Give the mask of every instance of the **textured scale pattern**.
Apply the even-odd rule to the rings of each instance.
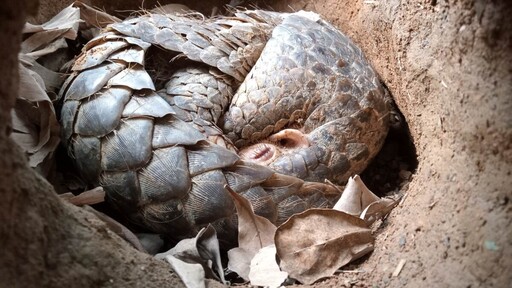
[[[82,175],[92,185],[102,185],[107,193],[107,201],[133,224],[178,239],[190,236],[209,223],[213,224],[222,240],[232,244],[236,239],[236,218],[234,205],[226,189],[226,185],[251,201],[256,213],[279,225],[292,215],[311,207],[327,207],[339,191],[323,182],[325,178],[340,184],[353,174],[360,173],[380,148],[388,129],[387,99],[377,76],[358,48],[345,36],[315,14],[301,12],[290,14],[261,11],[241,11],[230,17],[198,19],[169,15],[149,14],[110,25],[103,33],[88,43],[72,68],[73,72],[61,89],[64,100],[61,116],[64,143]],[[288,127],[300,127],[312,145],[277,159],[267,167],[241,160],[236,149],[255,142]]]

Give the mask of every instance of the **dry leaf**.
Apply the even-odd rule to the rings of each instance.
[[[189,263],[171,255],[164,256],[165,258],[170,264],[172,268],[175,272],[180,278],[182,280],[186,287],[191,288],[202,288],[206,287],[205,282],[205,273],[202,265],[195,263]]]
[[[248,274],[250,262],[251,260],[261,248],[274,244],[274,236],[277,228],[267,219],[255,214],[251,204],[247,199],[233,191],[227,184],[225,187],[229,192],[235,204],[238,218],[238,248],[234,248],[235,252],[228,253],[229,258],[228,267],[244,279],[248,281]]]
[[[196,236],[196,247],[199,254],[201,258],[212,262],[214,271],[215,269],[222,282],[222,283],[226,283],[224,276],[221,260],[219,244],[216,232],[212,225],[208,225],[207,228],[203,228]]]
[[[365,220],[368,225],[370,225],[379,219],[386,215],[397,205],[398,201],[394,199],[387,198],[383,198],[374,202],[367,206],[360,216],[361,219]]]
[[[57,72],[68,58],[66,48],[68,48],[65,38],[74,40],[76,38],[81,20],[80,17],[80,9],[69,6],[63,10],[49,21],[41,25],[33,25],[27,22],[23,31],[25,39],[21,45],[21,52],[19,56],[20,60],[26,67],[40,75],[45,81],[45,86],[47,91],[54,89],[59,88],[64,78]],[[41,57],[51,55],[51,57],[46,57],[43,62],[39,63],[35,61],[42,59]]]
[[[397,204],[397,200],[388,198],[380,198],[370,191],[366,186],[358,175],[350,178],[344,190],[342,195],[332,209],[340,211],[356,216],[357,216],[366,221],[368,225],[370,225],[377,220],[388,214]]]
[[[90,205],[98,204],[99,203],[104,202],[105,198],[105,192],[102,186],[89,190],[85,191],[75,196],[73,194],[69,195],[68,193],[62,194],[61,193],[60,197],[77,206]]]
[[[331,276],[340,267],[372,251],[374,240],[370,230],[364,221],[354,216],[340,211],[329,209],[311,209],[302,213],[294,215],[277,229],[275,239],[277,253],[281,261],[280,266],[282,270],[288,272],[289,276],[305,284],[310,284],[324,277]]]
[[[80,9],[70,6],[68,6],[60,12],[47,22],[40,25],[34,25],[26,22],[23,32],[24,34],[41,32],[56,31],[61,34],[54,38],[54,39],[60,36],[70,39],[75,39],[77,35],[78,30],[80,21]]]
[[[236,247],[229,250],[228,253],[228,269],[232,271],[237,273],[240,277],[249,282],[249,277],[250,267],[251,261],[254,256],[253,254],[249,252],[244,249]]]
[[[201,262],[205,262],[201,258],[195,246],[196,238],[188,238],[182,240],[175,246],[169,250],[165,252],[156,254],[155,257],[157,259],[165,259],[165,256],[172,255],[181,259],[188,262],[194,262],[196,263]]]
[[[359,176],[355,175],[354,177],[350,177],[346,186],[340,198],[334,206],[333,209],[347,213],[353,215],[358,215],[370,204],[374,202],[379,200],[380,198],[371,192],[364,184]]]
[[[167,252],[156,254],[154,258],[163,259],[167,256],[170,255],[188,263],[199,263],[203,268],[203,273],[206,277],[220,280],[224,283],[226,283],[224,277],[223,270],[221,262],[219,246],[215,229],[210,224],[205,228],[201,229],[195,238],[182,239],[178,244]],[[213,264],[219,276],[216,276],[212,269],[212,264]]]
[[[64,78],[59,74],[36,62],[40,57],[55,53],[62,48],[68,48],[64,38],[74,39],[77,35],[79,24],[79,10],[69,6],[47,22],[41,25],[26,24],[23,31],[25,38],[21,46],[20,60],[19,71],[20,77],[18,98],[12,111],[13,131],[11,138],[22,148],[29,158],[29,165],[45,176],[49,173],[54,152],[60,141],[60,127],[57,121],[54,108],[51,100],[47,93],[60,86]],[[50,57],[48,62],[54,61],[59,57]]]
[[[20,81],[19,94],[14,107],[11,111],[13,131],[11,137],[25,152],[29,158],[29,165],[38,170],[41,174],[46,176],[48,171],[44,170],[45,165],[44,161],[48,162],[52,159],[53,153],[57,147],[60,140],[59,130],[60,130],[52,103],[44,89],[44,83],[41,77],[37,74],[21,65],[19,65]]]
[[[92,27],[103,28],[112,23],[121,22],[120,19],[105,12],[94,8],[87,5],[79,1],[76,1],[70,6],[79,8],[80,12],[80,18],[87,24],[87,28]]]
[[[86,40],[90,40],[96,37],[101,33],[101,29],[112,23],[120,22],[122,20],[105,12],[87,5],[79,1],[76,1],[70,6],[75,7],[80,9],[80,19],[82,20],[79,27],[81,36]],[[70,63],[67,64],[71,65]]]
[[[249,277],[251,285],[255,286],[274,287],[278,287],[288,278],[288,273],[281,271],[276,261],[276,249],[275,245],[271,245],[261,249],[254,257],[251,261],[250,266],[250,270]]]
[[[255,214],[251,204],[247,199],[235,192],[227,185],[225,187],[229,192],[234,201],[236,207],[238,219],[238,241],[239,247],[244,249],[249,252],[256,254],[261,248],[274,244],[274,237],[277,227],[267,219]]]
[[[45,90],[45,86],[43,78],[35,72],[30,70],[22,65],[19,65],[19,85],[20,83],[18,98],[22,99],[28,102],[51,102]]]

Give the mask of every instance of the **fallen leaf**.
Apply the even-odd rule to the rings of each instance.
[[[19,65],[19,85],[20,83],[18,98],[25,100],[29,102],[51,102],[50,99],[46,93],[45,88],[44,80],[35,72],[30,70],[23,65]]]
[[[251,253],[241,248],[236,247],[228,250],[228,269],[238,274],[242,278],[246,281],[249,281],[250,266],[252,258],[255,256]]]
[[[120,19],[105,12],[94,8],[83,3],[79,1],[76,1],[70,6],[79,8],[80,12],[80,17],[85,23],[89,27],[103,28],[112,23],[121,22],[121,19]]]
[[[359,218],[363,219],[369,226],[377,220],[385,216],[397,205],[398,201],[394,199],[387,198],[383,198],[372,203],[365,208]]]
[[[234,252],[228,253],[229,258],[228,267],[245,280],[248,281],[250,261],[261,248],[274,244],[274,237],[277,227],[267,219],[255,214],[251,204],[247,199],[235,192],[227,185],[225,187],[229,192],[235,204],[238,218],[238,243],[239,247]]]
[[[85,191],[76,196],[72,194],[71,193],[71,197],[68,193],[62,194],[61,193],[60,197],[77,206],[90,205],[98,204],[99,203],[104,202],[105,198],[105,193],[104,188],[100,186],[93,189]]]
[[[58,195],[60,199],[68,201],[71,198],[75,196],[72,192],[65,192],[67,193],[63,193]]]
[[[261,248],[274,244],[274,237],[277,227],[266,218],[260,216],[255,214],[251,204],[247,199],[235,192],[227,185],[225,187],[229,192],[235,204],[238,218],[238,241],[239,247],[244,249],[249,252],[256,254]]]
[[[220,253],[219,243],[215,229],[210,225],[208,225],[207,228],[202,229],[196,236],[196,247],[198,252],[202,259],[205,259],[211,261],[213,265],[213,269],[216,270],[222,282],[222,283],[226,283],[224,276]]]
[[[201,262],[205,262],[201,258],[195,247],[195,238],[188,238],[182,240],[175,246],[169,250],[165,252],[156,254],[155,257],[157,259],[165,259],[165,256],[172,255],[181,259],[187,262],[194,262],[196,263]]]
[[[333,209],[347,213],[356,216],[366,221],[369,226],[373,223],[388,214],[397,204],[397,200],[390,198],[380,198],[368,189],[359,176],[356,175],[350,178],[340,198],[334,206]]]
[[[331,276],[340,267],[372,251],[374,240],[370,230],[364,221],[352,215],[340,211],[329,209],[310,209],[298,214],[294,215],[277,229],[275,237],[275,243],[278,255],[281,261],[280,266],[282,270],[288,272],[289,276],[305,284],[310,284],[324,277]]]
[[[23,32],[24,34],[28,33],[32,33],[48,31],[65,31],[62,36],[69,39],[75,39],[78,31],[80,18],[79,17],[80,9],[70,6],[68,6],[60,12],[47,22],[40,25],[34,25],[26,22]]]
[[[14,107],[11,111],[13,131],[10,136],[23,150],[29,158],[29,165],[39,171],[42,175],[46,176],[48,172],[42,167],[50,167],[46,164],[52,160],[53,154],[60,141],[60,127],[57,121],[54,108],[52,103],[45,91],[44,82],[38,74],[26,68],[22,65],[19,65],[20,83],[18,96]]]
[[[224,283],[226,283],[223,272],[221,262],[219,246],[217,236],[214,228],[210,225],[200,230],[195,238],[182,239],[176,246],[166,252],[154,255],[156,259],[164,259],[165,257],[170,255],[188,263],[199,263],[203,268],[203,274],[208,278],[220,280]],[[219,275],[217,276],[212,269],[212,263]]]
[[[189,263],[171,255],[165,256],[165,260],[170,263],[171,267],[184,283],[186,287],[191,288],[202,288],[206,287],[205,282],[205,273],[201,264],[193,263]]]
[[[51,54],[61,49],[67,48],[68,46],[65,39],[63,38],[57,38],[55,41],[44,43],[44,45],[37,50],[25,53],[22,53],[19,55],[20,59],[24,65],[29,66],[33,65],[37,59],[41,57],[46,55]]]
[[[50,56],[68,47],[64,38],[75,39],[77,35],[80,21],[79,8],[67,7],[46,23],[39,25],[26,24],[23,31],[24,39],[21,45],[19,72],[20,78],[18,96],[14,107],[11,113],[13,121],[13,130],[11,137],[24,151],[29,159],[29,165],[43,175],[47,176],[52,165],[53,155],[60,141],[60,129],[51,98],[46,94],[52,92],[62,84],[64,77],[60,74],[37,62],[43,56]],[[48,57],[45,64],[52,65],[57,69],[59,64],[55,61],[60,57]]]
[[[379,200],[380,198],[371,192],[362,181],[358,175],[353,176],[355,177],[350,177],[346,186],[340,198],[334,206],[333,209],[347,213],[353,215],[358,215],[369,205],[374,202]]]
[[[250,266],[250,270],[249,277],[251,285],[255,286],[274,287],[278,287],[288,278],[288,273],[281,271],[276,261],[276,249],[275,245],[271,245],[261,249],[254,257],[251,261]]]
[[[54,49],[48,49],[47,46],[51,45],[52,42],[57,41],[61,37],[67,32],[67,28],[62,29],[58,29],[46,30],[35,33],[29,36],[21,44],[21,53],[31,56],[24,59],[35,59],[46,54],[40,51],[50,51]],[[59,44],[66,44],[65,42],[60,41]],[[67,46],[59,48],[66,48]]]

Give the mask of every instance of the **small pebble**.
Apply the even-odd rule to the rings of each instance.
[[[401,248],[405,247],[406,241],[406,237],[407,236],[403,235],[401,237],[400,235],[399,241],[399,245]]]
[[[487,240],[485,240],[484,245],[485,249],[492,251],[498,251],[499,249],[499,248],[496,243],[495,241]]]
[[[400,178],[404,180],[409,180],[412,175],[413,174],[409,171],[405,170],[400,170],[399,175]]]
[[[449,236],[445,236],[443,240],[443,243],[446,247],[450,248],[450,238]]]

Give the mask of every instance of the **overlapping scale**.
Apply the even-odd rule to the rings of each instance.
[[[278,216],[277,223],[282,223],[284,222],[293,215],[300,213],[306,210],[309,206],[305,200],[295,195],[292,195],[277,203],[279,212]]]
[[[210,171],[217,169],[228,167],[232,165],[239,160],[238,155],[231,151],[223,147],[205,142],[204,141],[201,145],[197,145],[188,151],[189,169],[190,175],[194,176],[205,172]]]
[[[84,178],[88,181],[92,183],[97,185],[98,179],[101,172],[101,142],[99,138],[95,137],[84,137],[78,136],[73,138],[72,142],[73,152],[73,156],[77,164],[79,170]]]
[[[176,114],[172,108],[164,99],[154,92],[152,92],[147,95],[141,96],[132,96],[122,112],[122,116],[127,118],[131,118],[141,116],[146,116],[156,118],[161,118],[167,115]]]
[[[278,215],[277,205],[272,197],[260,186],[256,186],[246,190],[239,194],[249,200],[253,209],[256,214],[266,218],[275,223],[277,219]]]
[[[101,181],[100,183],[108,193],[106,194],[108,203],[115,203],[123,211],[131,212],[135,210],[139,204],[141,199],[140,192],[139,181],[137,173],[135,170],[123,171],[103,172],[101,176]]]
[[[139,214],[135,215],[134,221],[145,227],[150,228],[153,232],[162,234],[171,239],[180,240],[197,234],[198,228],[191,223],[184,213],[183,203],[179,201],[167,201],[165,202],[158,202],[145,205],[141,207]]]
[[[155,90],[155,87],[153,81],[150,76],[142,66],[136,65],[132,65],[121,71],[107,81],[107,86],[125,86],[130,88],[134,90],[139,90],[146,89]]]
[[[225,176],[227,180],[229,185],[233,190],[237,192],[241,192],[251,188],[255,185],[263,182],[270,178],[274,173],[274,171],[268,168],[249,162],[242,161],[238,161],[233,165],[225,169]]]
[[[74,132],[74,124],[80,102],[71,100],[64,102],[61,111],[61,116],[62,136],[63,143],[67,143],[71,136]]]
[[[110,60],[115,60],[122,61],[127,63],[134,64],[144,65],[145,61],[144,57],[145,55],[144,50],[141,48],[135,47],[131,47],[128,49],[124,49],[111,54],[108,58]]]
[[[235,207],[233,202],[229,193],[224,187],[227,183],[222,172],[218,170],[213,170],[194,176],[192,180],[192,188],[189,193],[188,198],[184,207],[185,212],[191,220],[191,222],[197,225],[205,225],[218,219],[230,216],[235,212]]]
[[[152,143],[153,148],[159,148],[172,146],[177,145],[183,145],[187,146],[196,144],[200,141],[206,139],[203,135],[195,129],[189,124],[181,120],[174,117],[165,117],[167,118],[160,119],[155,122]]]
[[[132,93],[130,89],[119,87],[112,88],[101,90],[92,97],[83,101],[77,116],[75,127],[75,131],[79,134],[87,136],[92,136],[101,137],[111,132],[119,125],[122,113],[126,103],[130,100]],[[69,101],[64,105],[68,105]]]
[[[96,66],[104,62],[112,53],[128,46],[129,43],[122,41],[109,41],[95,46],[88,50],[78,58],[76,60],[73,66],[72,71],[81,71],[86,69],[92,67]]]
[[[135,118],[133,119],[127,119],[122,121],[117,130],[102,138],[101,157],[101,166],[104,171],[122,171],[141,168],[145,166],[150,161],[152,152],[152,146],[151,148],[153,129],[153,124],[150,119],[142,118]]]
[[[178,146],[159,149],[153,151],[152,159],[144,168],[140,169],[138,173],[142,198],[143,202],[163,202],[172,199],[181,199],[186,196],[190,189],[191,181],[188,169],[188,162],[185,148]]]
[[[70,85],[65,95],[66,100],[81,100],[90,96],[102,89],[105,85],[112,77],[120,72],[124,69],[125,65],[117,63],[106,63],[90,69],[82,71],[73,81]]]

